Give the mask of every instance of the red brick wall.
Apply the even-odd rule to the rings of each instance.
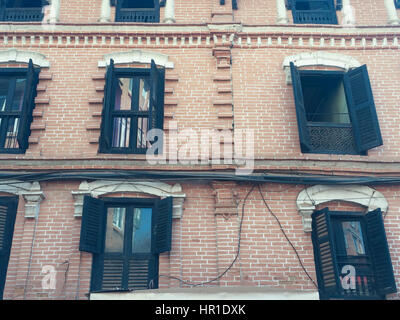
[[[227,184],[222,182],[213,187],[206,183],[183,183],[182,187],[186,196],[182,218],[173,219],[173,230],[172,251],[160,255],[160,288],[179,287],[181,282],[168,277],[177,277],[189,283],[196,284],[213,280],[231,264],[237,252],[239,223],[243,213],[243,220],[241,233],[240,256],[232,268],[219,280],[207,284],[211,286],[267,286],[279,288],[302,290],[314,290],[314,286],[301,267],[293,250],[284,236],[277,222],[264,204],[256,186],[249,195],[251,185],[228,183],[234,192],[237,205],[237,214],[226,215],[216,214],[216,196],[215,191]],[[81,219],[73,217],[74,209],[71,191],[78,189],[78,183],[74,182],[41,183],[46,199],[41,203],[40,213],[36,226],[34,219],[24,219],[23,214],[24,201],[20,201],[13,242],[5,293],[5,299],[20,299],[24,297],[28,299],[46,298],[53,299],[85,299],[89,289],[91,269],[91,254],[78,251]],[[316,281],[312,243],[310,233],[304,233],[301,217],[296,208],[296,199],[298,194],[305,186],[297,185],[265,184],[260,187],[269,206],[279,220],[283,229],[296,249],[308,273]],[[396,279],[399,279],[400,267],[398,259],[400,247],[397,242],[400,233],[399,224],[400,214],[399,187],[381,187],[376,189],[385,196],[389,204],[389,209],[385,216],[385,226]],[[57,273],[56,290],[41,289],[44,275],[42,268],[47,265],[54,266]],[[362,211],[366,209],[349,202],[333,201],[319,205],[318,209],[327,206],[332,210]],[[143,197],[143,194],[126,193],[109,195],[116,197]],[[244,212],[241,210],[247,195]],[[33,240],[33,250],[29,250]]]

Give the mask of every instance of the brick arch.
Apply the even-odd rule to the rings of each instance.
[[[316,51],[314,52],[304,52],[296,55],[288,56],[284,59],[282,66],[285,72],[286,76],[286,80],[287,84],[291,84],[291,80],[290,63],[293,62],[296,67],[315,66],[319,66],[334,67],[342,69],[346,71],[361,66],[360,62],[354,58],[350,56],[338,53],[334,53],[322,51]]]
[[[32,59],[33,64],[40,67],[50,67],[50,63],[43,54],[31,51],[24,51],[16,49],[10,49],[8,50],[0,51],[0,64],[11,63],[29,63],[29,60]]]
[[[302,217],[303,229],[306,233],[311,231],[311,215],[319,204],[335,201],[342,201],[357,204],[368,209],[370,211],[379,208],[384,212],[386,212],[388,208],[388,203],[383,194],[378,191],[366,186],[356,185],[333,186],[329,185],[317,185],[303,189],[299,194],[296,201],[299,213]]]

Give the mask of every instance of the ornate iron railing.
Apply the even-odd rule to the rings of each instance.
[[[337,24],[337,20],[336,13],[334,10],[330,11],[329,10],[325,11],[297,10],[292,10],[293,12],[293,22],[295,23],[312,24]]]
[[[28,21],[42,21],[43,17],[42,7],[36,7],[34,8],[5,8],[1,9],[3,12],[0,13],[0,17],[2,21],[21,21],[19,22]]]
[[[123,8],[116,11],[116,21],[119,22],[139,22],[154,23],[158,23],[159,21],[159,10],[153,9],[148,10],[142,9],[132,9],[130,8],[128,9]]]
[[[340,124],[308,122],[308,126],[310,138],[310,143],[312,147],[311,152],[322,153],[352,154],[358,154],[355,143],[353,134],[353,130],[351,124]]]

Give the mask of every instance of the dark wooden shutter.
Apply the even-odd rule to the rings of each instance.
[[[28,65],[27,75],[22,108],[19,126],[17,138],[20,148],[24,150],[28,148],[28,141],[30,133],[30,126],[33,118],[32,113],[35,105],[34,102],[36,95],[36,90],[37,78],[33,64],[30,58]]]
[[[366,64],[362,66],[349,71],[344,76],[344,84],[348,109],[350,116],[354,133],[355,141],[358,152],[364,152],[372,148],[379,146],[383,144],[378,120],[371,88]]]
[[[376,210],[369,212],[365,215],[367,231],[368,244],[373,262],[374,266],[374,272],[377,290],[379,294],[384,295],[397,292],[391,259],[382,217],[381,209],[376,209]]]
[[[157,68],[154,60],[151,60],[151,68],[150,72],[152,85],[151,88],[150,100],[149,121],[149,130],[155,128],[159,129],[163,129],[164,107],[164,86],[165,68]]]
[[[306,152],[311,150],[311,145],[309,133],[307,123],[307,118],[306,113],[303,96],[302,86],[301,82],[300,73],[292,61],[290,64],[291,74],[293,89],[295,104],[297,120],[298,125],[299,137],[302,152]]]
[[[132,290],[140,290],[158,288],[158,256],[153,255],[146,257],[134,257],[129,259],[128,274],[127,285],[127,289]]]
[[[335,249],[333,228],[332,227],[330,217],[330,213],[328,208],[323,209],[312,214],[312,239],[314,251],[314,257],[317,276],[319,293],[321,299],[326,299],[330,297],[338,295],[340,286],[339,272],[337,266]]]
[[[102,116],[101,131],[100,142],[99,140],[100,150],[103,152],[109,150],[111,146],[112,132],[112,125],[111,112],[113,105],[113,100],[115,97],[115,87],[114,89],[115,75],[114,60],[110,58],[110,63],[107,69],[106,74],[106,78],[104,90],[104,95]]]
[[[167,197],[167,198],[157,201],[153,215],[153,230],[152,243],[153,253],[159,253],[166,252],[171,250],[172,226],[172,219],[173,201],[172,197]]]
[[[0,300],[3,299],[3,292],[5,284],[9,258],[12,242],[12,240],[16,215],[17,210],[18,198],[5,197],[1,197],[0,200]]]
[[[105,210],[104,203],[102,200],[90,197],[85,195],[83,205],[82,220],[79,250],[94,253],[101,253],[104,241],[105,223],[106,218],[105,215]]]

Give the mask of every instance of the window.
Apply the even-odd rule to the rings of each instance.
[[[147,139],[147,133],[152,129],[163,129],[164,103],[164,69],[158,69],[152,59],[151,69],[129,68],[114,68],[114,63],[112,59],[107,70],[102,125],[102,131],[100,139],[100,152],[107,153],[129,153],[144,154],[152,142]]]
[[[48,5],[48,1],[40,0],[7,0],[3,1],[0,1],[0,21],[42,21],[44,15],[43,10],[43,6]]]
[[[93,259],[91,285],[91,291],[126,290],[137,290],[158,288],[158,258],[160,253],[170,251],[171,247],[172,213],[172,196],[161,200],[147,199],[126,199],[116,198],[98,199],[86,196],[84,200],[81,229],[80,250],[93,253]]]
[[[353,212],[335,212],[326,208],[312,213],[312,238],[320,299],[384,299],[386,294],[397,292],[381,211],[377,209],[366,214]],[[353,269],[353,273],[348,271]]]
[[[17,210],[18,201],[18,197],[0,197],[0,300],[3,299],[3,292],[5,284],[8,265],[9,258],[11,247],[14,228],[15,219]]]
[[[293,22],[301,24],[337,24],[337,18],[335,9],[334,0],[291,0],[291,7],[293,18]]]
[[[115,22],[137,22],[154,23],[158,23],[160,19],[160,7],[159,0],[114,0],[114,5],[116,5],[116,11]]]
[[[400,7],[400,0],[394,0],[395,6],[398,10]]]
[[[0,69],[0,152],[5,153],[23,153],[28,147],[28,140],[30,133],[30,126],[32,119],[32,112],[34,108],[34,101],[36,94],[36,87],[38,80],[39,70],[34,68],[31,59],[27,68],[6,68]]]
[[[366,155],[367,150],[383,144],[367,69],[365,65],[351,70],[346,73],[331,71],[298,70],[291,61],[290,66],[293,86],[301,150],[304,153],[354,154]]]

